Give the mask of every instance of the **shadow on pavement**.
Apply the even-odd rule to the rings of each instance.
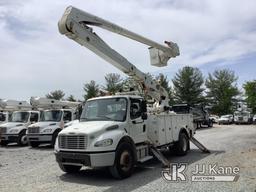
[[[124,180],[117,180],[112,177],[109,172],[107,168],[101,169],[82,169],[79,173],[73,174],[64,174],[60,176],[60,179],[65,182],[90,185],[96,186],[109,187],[106,191],[122,191],[126,192],[131,191],[147,184],[153,181],[161,178],[162,165],[155,158],[151,160],[142,164],[140,164],[136,167],[134,172],[131,177]],[[203,159],[210,155],[217,155],[226,151],[211,151],[211,153],[203,153],[197,149],[191,149],[189,153],[185,156],[179,157],[172,154],[168,152],[163,153],[168,159],[171,163],[184,163],[191,164],[198,161]]]

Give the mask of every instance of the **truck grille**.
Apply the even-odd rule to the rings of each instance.
[[[7,128],[5,127],[0,127],[0,133],[6,133],[7,132]]]
[[[240,121],[243,121],[243,117],[238,117],[239,122]]]
[[[33,133],[31,134],[38,133],[40,132],[40,127],[29,127],[28,129],[28,133],[30,134]]]
[[[86,149],[87,147],[87,136],[85,135],[60,135],[58,139],[59,139],[59,147],[62,149]]]

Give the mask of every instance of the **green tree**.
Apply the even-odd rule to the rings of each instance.
[[[256,114],[256,80],[252,80],[254,81],[248,81],[245,83],[244,83],[243,87],[245,91],[246,100],[248,107],[252,108],[254,114],[255,112]]]
[[[85,92],[84,99],[87,100],[93,97],[97,97],[99,94],[99,85],[93,80],[92,80],[88,83],[84,84],[84,87],[83,88]]]
[[[113,95],[114,94],[117,92],[118,92],[122,89],[123,83],[123,81],[120,75],[116,73],[110,73],[105,76],[106,86],[103,87],[104,90]]]
[[[233,113],[234,103],[235,97],[239,95],[239,92],[237,87],[236,82],[238,78],[235,76],[234,72],[226,69],[222,69],[224,70],[216,70],[212,73],[214,74],[209,74],[208,78],[206,80],[205,84],[207,88],[207,96],[212,106],[212,112],[217,114],[220,115],[226,114]]]
[[[71,94],[67,99],[67,101],[76,102],[76,101],[75,97]]]
[[[56,90],[51,92],[47,94],[46,93],[46,98],[51,99],[62,100],[65,95],[65,93],[61,90]]]
[[[189,66],[185,66],[175,74],[174,79],[172,80],[174,88],[174,98],[176,102],[181,103],[186,103],[190,105],[201,103],[204,101],[203,93],[204,89],[203,86],[204,80],[203,76],[201,72],[198,68],[191,67]]]

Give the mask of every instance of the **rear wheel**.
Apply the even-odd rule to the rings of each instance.
[[[189,150],[189,139],[186,133],[182,132],[179,135],[179,141],[175,143],[174,148],[176,154],[180,156],[186,155],[188,150]]]
[[[67,173],[75,173],[79,172],[82,166],[68,165],[64,165],[60,163],[59,162],[59,166],[61,170]]]
[[[208,123],[208,127],[213,127],[213,121],[209,119]]]
[[[22,130],[19,134],[17,143],[18,143],[19,146],[24,146],[28,144],[27,135],[26,134],[26,130]]]
[[[115,178],[119,179],[123,179],[131,176],[134,169],[135,161],[135,159],[133,151],[133,146],[129,143],[121,143],[117,148],[115,160],[115,162],[113,166],[109,168],[111,175]]]

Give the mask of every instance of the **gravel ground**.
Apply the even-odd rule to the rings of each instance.
[[[107,170],[103,169],[92,170],[83,168],[78,174],[71,175],[63,173],[59,168],[55,160],[53,149],[47,146],[43,146],[37,149],[32,149],[28,147],[19,147],[15,145],[10,145],[7,147],[0,147],[0,192],[25,191],[48,191],[52,192],[59,191],[116,191],[191,191],[249,191],[256,192],[256,125],[215,125],[214,128],[206,129],[201,129],[197,131],[196,138],[211,150],[210,154],[201,153],[195,146],[191,145],[191,150],[185,157],[177,157],[171,154],[165,154],[171,163],[187,163],[188,165],[186,172],[189,178],[187,182],[179,183],[165,181],[161,176],[162,168],[161,164],[156,160],[152,160],[137,167],[133,176],[127,179],[121,181],[113,179],[110,175]],[[195,168],[195,164],[215,164],[216,162],[220,166],[238,166],[240,170],[238,182],[191,182],[191,173]]]

